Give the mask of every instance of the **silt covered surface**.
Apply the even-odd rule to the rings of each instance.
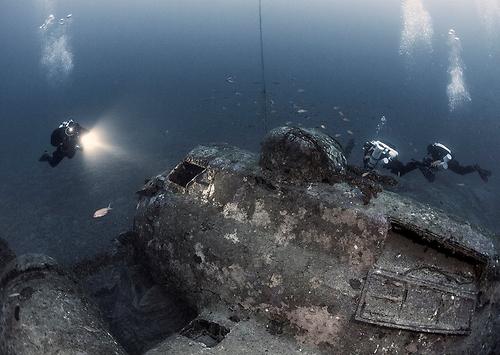
[[[371,353],[379,351],[395,353],[432,353],[477,351],[487,354],[498,346],[493,335],[498,331],[496,302],[498,282],[496,250],[488,237],[468,224],[453,219],[441,212],[394,193],[380,192],[367,204],[361,189],[349,179],[341,180],[348,174],[346,167],[325,168],[325,160],[317,160],[331,181],[307,178],[319,171],[314,165],[296,175],[284,169],[275,170],[261,163],[268,158],[225,145],[198,146],[171,172],[166,172],[151,179],[140,192],[135,225],[141,247],[157,281],[179,288],[199,311],[212,304],[223,304],[261,317],[263,324],[280,324],[280,329],[298,341],[328,352]],[[314,144],[312,149],[324,149],[321,145]]]

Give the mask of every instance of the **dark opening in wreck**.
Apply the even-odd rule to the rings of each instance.
[[[183,161],[183,162],[176,166],[173,170],[168,177],[169,181],[170,181],[184,188],[186,188],[191,181],[205,170],[205,168],[187,161]]]
[[[195,319],[186,327],[180,332],[180,334],[196,341],[200,342],[204,344],[208,347],[213,347],[220,343],[230,331],[229,329],[225,327],[214,322],[209,321],[204,319]]]

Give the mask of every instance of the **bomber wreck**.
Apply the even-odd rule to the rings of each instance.
[[[315,129],[281,127],[271,131],[263,141],[260,155],[222,144],[197,146],[173,169],[150,179],[140,191],[133,231],[127,234],[127,243],[133,246],[134,254],[156,284],[175,291],[196,311],[181,329],[157,341],[144,352],[149,355],[164,354],[389,354],[500,353],[500,325],[498,251],[487,233],[431,207],[382,189],[382,185],[392,180],[348,166],[340,145],[331,137]],[[6,267],[0,279],[2,305],[0,343],[1,350],[19,349],[21,338],[10,336],[20,329],[31,329],[30,339],[43,338],[36,324],[43,324],[45,333],[59,334],[61,327],[53,329],[34,315],[23,317],[24,325],[16,320],[16,304],[41,292],[49,293],[50,288],[40,290],[31,284],[29,297],[24,294],[18,263]],[[71,324],[87,324],[93,331],[80,341],[79,347],[89,342],[109,353],[122,353],[130,349],[119,345],[87,303],[79,301],[79,293],[63,282],[60,270],[41,259],[46,267],[31,270],[54,275],[39,281],[61,283],[60,292],[70,291],[76,310],[66,317],[84,319]],[[57,305],[39,302],[38,306],[48,309]],[[38,345],[51,349],[49,344],[38,339]],[[59,337],[68,343],[66,349],[75,349],[68,339]]]
[[[261,156],[226,145],[200,146],[194,149],[171,171],[153,178],[140,192],[135,223],[138,239],[149,265],[158,281],[178,288],[199,309],[221,308],[230,313],[249,315],[269,330],[295,338],[297,353],[306,344],[316,350],[331,353],[457,353],[498,351],[499,316],[498,311],[499,284],[497,280],[498,258],[492,240],[468,224],[457,221],[437,210],[378,188],[378,182],[358,176],[348,167],[340,145],[332,138],[318,130],[285,127],[272,130],[263,142]],[[238,338],[238,324],[234,324],[218,345],[221,349]],[[165,341],[165,349],[181,349],[186,338],[175,337]],[[190,348],[190,353],[203,353],[202,345]]]

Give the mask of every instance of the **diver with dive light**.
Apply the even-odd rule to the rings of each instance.
[[[51,134],[51,145],[57,148],[51,155],[46,151],[44,153],[38,160],[42,162],[47,161],[51,167],[56,167],[66,156],[69,160],[74,157],[77,150],[82,150],[81,140],[81,136],[89,132],[89,130],[83,127],[78,123],[70,119],[70,120],[62,122]]]

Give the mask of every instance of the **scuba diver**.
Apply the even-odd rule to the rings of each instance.
[[[381,167],[388,169],[395,175],[402,176],[418,168],[429,182],[434,182],[437,172],[443,170],[450,170],[459,175],[464,175],[472,173],[476,171],[484,182],[488,182],[488,177],[491,176],[491,171],[481,168],[478,164],[462,166],[456,159],[453,159],[451,150],[441,143],[435,143],[427,145],[427,156],[420,161],[413,160],[405,164],[397,159],[398,153],[393,147],[379,141],[366,142],[364,148],[365,154],[364,158],[365,168],[372,170]]]
[[[395,175],[402,176],[418,168],[429,182],[435,181],[435,173],[444,170],[450,170],[459,175],[465,175],[470,173],[477,172],[483,181],[487,182],[492,173],[491,171],[481,168],[478,164],[463,166],[455,159],[453,159],[451,150],[444,145],[438,142],[428,145],[427,150],[427,156],[420,161],[413,160],[405,164],[397,159],[398,153],[395,148],[388,144],[377,140],[366,142],[364,146],[364,165],[365,169],[372,170],[379,168],[385,168],[389,170]]]
[[[61,123],[58,128],[53,131],[51,135],[51,145],[55,146],[56,150],[50,155],[46,150],[44,153],[39,159],[40,162],[47,161],[52,168],[56,166],[61,162],[64,157],[73,158],[77,150],[82,150],[82,147],[80,143],[81,135],[86,133],[89,131],[76,122],[70,119]]]
[[[433,182],[436,177],[436,172],[444,170],[452,170],[455,174],[464,175],[472,173],[476,171],[483,182],[488,182],[488,179],[491,175],[491,171],[481,168],[478,164],[470,165],[462,165],[455,159],[453,157],[450,149],[443,144],[438,142],[427,145],[427,156],[422,159],[422,161],[410,161],[400,173],[396,169],[392,172],[399,175],[403,175],[412,170],[418,168],[429,182]]]

